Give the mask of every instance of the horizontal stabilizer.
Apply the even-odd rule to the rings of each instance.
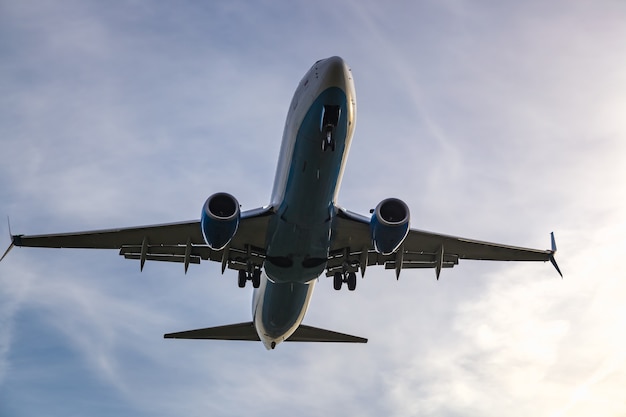
[[[165,334],[163,338],[192,339],[203,339],[226,340],[261,341],[252,322],[245,322],[243,323],[207,328],[191,330],[173,333]]]
[[[368,339],[360,337],[314,327],[305,325],[300,325],[297,329],[286,341],[289,342],[332,342],[355,343],[367,343]]]
[[[244,323],[191,330],[173,333],[165,334],[164,338],[189,339],[237,340],[248,341],[261,341],[252,322],[246,322]],[[297,329],[286,341],[289,342],[332,342],[355,343],[367,343],[368,339],[364,338],[327,330],[304,325],[300,325]]]

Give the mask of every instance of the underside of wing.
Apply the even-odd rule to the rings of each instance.
[[[35,235],[13,235],[13,241],[16,246],[25,247],[70,248],[105,249],[119,249],[124,246],[141,245],[144,240],[162,245],[184,245],[189,239],[192,244],[199,245],[204,244],[199,221],[189,221],[185,222],[113,229],[108,229],[70,233]]]
[[[420,268],[434,268],[438,277],[441,269],[454,267],[462,259],[505,261],[551,261],[559,271],[553,256],[556,250],[553,237],[551,250],[543,250],[519,247],[464,238],[411,229],[399,250],[392,254],[384,255],[374,250],[370,233],[369,219],[365,217],[339,208],[333,228],[333,240],[326,274],[331,277],[336,271],[355,272],[359,270],[363,274],[367,266],[384,265],[386,269],[395,269],[398,275],[401,269]]]
[[[265,254],[265,238],[268,221],[273,214],[271,207],[243,211],[237,232],[228,246],[220,250],[213,250],[205,243],[199,220],[175,223],[113,229],[108,229],[69,233],[37,235],[12,235],[12,245],[20,247],[107,249],[118,249],[120,254],[126,258],[139,260],[143,269],[145,261],[161,261],[185,263],[185,272],[189,264],[198,264],[203,260],[210,260],[222,263],[222,268],[241,269],[251,266],[262,266]]]

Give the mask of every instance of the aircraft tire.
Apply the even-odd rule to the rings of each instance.
[[[255,269],[252,274],[252,280],[253,288],[259,288],[260,285],[261,271],[260,269]]]
[[[357,281],[355,272],[351,272],[347,274],[347,280],[348,290],[350,291],[354,291],[356,288]]]
[[[341,288],[343,283],[343,274],[340,272],[335,272],[333,282],[334,289],[338,291],[342,289]]]
[[[239,270],[238,273],[238,284],[239,288],[244,288],[246,285],[247,280],[247,276],[246,271],[243,270]]]

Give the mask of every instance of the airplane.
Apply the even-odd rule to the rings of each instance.
[[[14,246],[23,247],[116,249],[125,259],[139,260],[141,271],[146,261],[182,262],[186,274],[190,264],[211,261],[220,262],[222,275],[227,268],[238,271],[238,286],[244,288],[249,280],[254,288],[252,303],[252,321],[243,323],[164,334],[164,338],[239,340],[261,341],[269,351],[284,341],[366,343],[368,339],[302,324],[316,282],[322,274],[333,278],[333,288],[339,291],[345,283],[349,291],[355,291],[358,271],[363,278],[367,267],[378,265],[394,270],[397,279],[402,269],[433,268],[438,280],[442,269],[454,267],[462,259],[506,261],[550,261],[559,274],[563,276],[555,260],[556,243],[552,232],[550,250],[530,249],[440,234],[409,228],[410,213],[408,206],[398,198],[386,198],[370,211],[371,217],[362,216],[337,205],[337,197],[356,123],[356,98],[352,72],[342,58],[335,56],[316,61],[299,83],[288,110],[270,203],[263,207],[241,212],[237,198],[221,191],[208,197],[202,208],[200,219],[176,223],[70,233],[38,235],[11,235],[11,243],[0,262]]]

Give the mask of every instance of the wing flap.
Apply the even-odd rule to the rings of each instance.
[[[437,268],[437,262],[402,262],[402,269],[420,269]],[[385,269],[396,269],[396,262],[388,262],[384,264]],[[452,268],[457,264],[448,262],[444,262],[441,264],[441,268]]]
[[[201,264],[200,257],[192,256],[186,261],[184,256],[159,255],[146,255],[146,260],[151,261],[173,262],[178,263],[183,263],[187,262],[191,264]],[[141,260],[141,254],[125,254],[124,257],[125,259],[136,260]]]

